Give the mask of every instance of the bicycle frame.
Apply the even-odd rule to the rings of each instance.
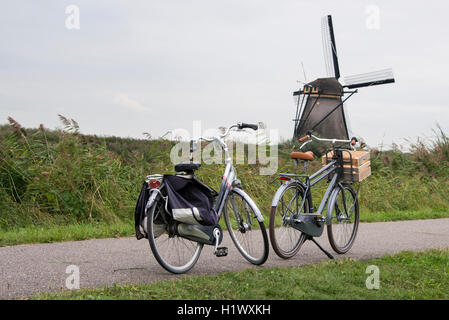
[[[254,203],[252,199],[241,189],[240,180],[237,179],[237,174],[232,162],[232,158],[230,157],[228,148],[226,144],[220,137],[216,137],[212,140],[218,142],[225,154],[225,162],[226,166],[224,172],[215,207],[219,219],[220,219],[227,199],[231,191],[233,191],[239,194],[249,203],[254,205],[256,217],[259,222],[263,222],[264,220],[263,216],[258,208]]]
[[[290,185],[299,183],[304,189],[304,193],[305,195],[302,200],[301,206],[297,208],[296,212],[301,212],[305,204],[306,199],[309,199],[311,204],[311,188],[316,184],[326,178],[331,174],[338,169],[335,165],[337,162],[334,160],[310,176],[306,175],[291,174],[285,173],[280,173],[281,176],[288,177],[293,177],[293,179],[283,184],[277,191],[272,201],[272,206],[276,206],[279,200],[285,189],[287,189]],[[338,174],[335,174],[331,180],[329,185],[321,202],[317,212],[313,214],[321,216],[326,204],[328,201],[332,192],[337,184]],[[299,177],[305,178],[305,182],[301,181]],[[326,220],[330,219],[331,217],[328,217]],[[329,216],[329,212],[326,214]],[[313,208],[310,209],[313,211]]]
[[[220,188],[214,208],[218,215],[218,220],[221,218],[226,201],[231,191],[235,192],[242,196],[245,200],[255,208],[256,217],[259,222],[263,222],[264,218],[254,201],[243,191],[240,184],[240,180],[237,179],[237,174],[232,162],[227,145],[223,140],[233,126],[231,126],[225,134],[210,139],[201,137],[197,140],[203,140],[208,142],[212,142],[216,141],[224,152],[225,154],[225,168]],[[160,187],[156,189],[152,189],[150,197],[147,203],[147,209],[152,206],[158,194],[162,195],[160,190],[164,188],[164,183],[162,183]]]

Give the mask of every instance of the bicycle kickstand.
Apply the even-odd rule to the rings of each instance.
[[[334,257],[318,243],[314,238],[315,237],[309,236],[305,239],[308,240],[310,240],[317,245],[318,248],[327,255],[330,259],[334,259]]]

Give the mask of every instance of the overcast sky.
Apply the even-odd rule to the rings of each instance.
[[[211,1],[80,1],[16,0],[3,3],[0,12],[0,123],[5,123],[9,115],[27,127],[37,127],[41,123],[50,128],[59,126],[58,113],[77,120],[83,133],[143,138],[142,132],[150,132],[155,138],[174,128],[192,129],[192,121],[201,120],[204,129],[227,125],[237,121],[266,123],[269,128],[279,129],[282,138],[292,137],[295,107],[292,93],[304,79],[301,61],[304,65],[308,82],[326,75],[321,43],[321,16],[332,14],[342,76],[392,67],[396,78],[395,84],[360,89],[358,94],[350,99],[348,109],[352,130],[373,146],[405,143],[404,139],[415,140],[418,136],[431,137],[437,122],[447,133],[449,129],[449,28],[447,18],[449,3],[445,1],[412,2],[408,1]],[[80,9],[80,29],[67,29],[66,7],[73,4]],[[369,28],[372,11],[366,11],[371,4],[379,9],[379,28]]]

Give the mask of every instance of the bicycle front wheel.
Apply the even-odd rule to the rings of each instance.
[[[293,183],[286,188],[281,194],[277,203],[271,208],[269,228],[271,244],[274,250],[279,257],[286,259],[293,257],[300,249],[305,240],[306,236],[300,231],[292,227],[290,221],[294,218],[301,214],[309,212],[309,203],[308,199],[303,200],[305,192],[303,186],[298,183]],[[302,206],[303,201],[304,201],[304,205]]]
[[[224,214],[226,225],[232,240],[239,251],[251,264],[260,265],[267,261],[269,248],[268,238],[265,226],[263,222],[258,221],[256,213],[258,210],[253,201],[241,190],[232,190],[228,196],[224,208]]]
[[[203,244],[198,243],[178,236],[175,230],[176,226],[175,222],[171,219],[165,211],[164,202],[158,195],[159,199],[148,209],[147,216],[147,222],[148,238],[150,246],[155,258],[162,267],[171,273],[178,274],[184,273],[190,270],[196,263],[202,251]]]
[[[327,227],[328,239],[333,250],[339,254],[343,254],[349,251],[353,244],[357,233],[359,222],[359,205],[356,193],[352,185],[340,185],[337,190],[338,190],[330,209],[331,210],[332,218],[331,222]]]

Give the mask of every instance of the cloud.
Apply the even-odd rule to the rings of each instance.
[[[141,103],[136,100],[131,98],[127,95],[122,93],[118,93],[114,98],[114,102],[119,105],[128,109],[139,112],[144,113],[150,113],[151,109],[147,107],[142,105]]]

